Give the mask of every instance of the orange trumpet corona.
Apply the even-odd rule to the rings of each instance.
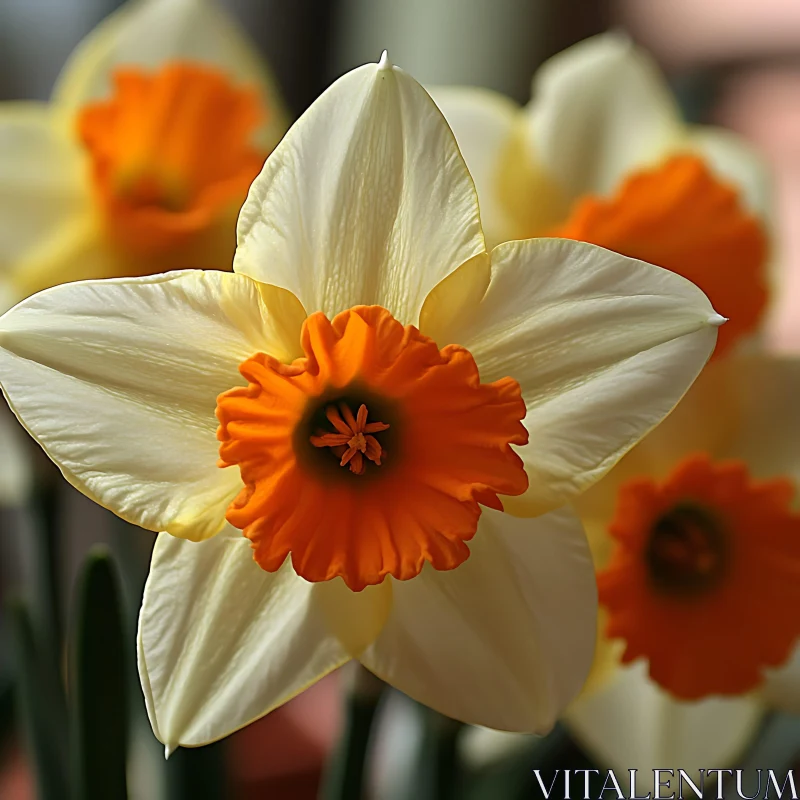
[[[204,232],[232,204],[234,215],[267,157],[251,145],[251,136],[264,115],[256,89],[236,89],[222,72],[197,64],[174,62],[151,74],[133,67],[119,69],[114,73],[112,98],[86,106],[78,116],[78,133],[90,156],[95,193],[104,212],[111,236],[130,252],[148,255],[179,246],[188,238]],[[228,232],[232,250],[233,234]]]
[[[759,686],[764,669],[785,663],[800,633],[800,516],[792,508],[794,487],[788,479],[752,482],[743,463],[733,461],[716,463],[703,455],[687,458],[660,484],[644,478],[631,481],[620,490],[616,516],[609,529],[617,545],[607,568],[598,573],[599,599],[608,611],[607,636],[626,640],[623,663],[642,657],[648,659],[651,678],[679,699],[692,700],[715,694],[739,695]]]
[[[276,571],[290,553],[295,571],[309,581],[324,581],[339,576],[355,591],[382,581],[387,574],[403,581],[418,575],[426,561],[439,570],[453,569],[469,557],[467,542],[475,534],[483,505],[502,510],[500,495],[520,495],[529,485],[522,461],[510,445],[525,445],[528,435],[521,421],[526,412],[518,383],[509,378],[482,385],[474,359],[466,349],[452,344],[442,349],[412,326],[403,326],[383,307],[359,307],[345,311],[331,320],[317,312],[305,321],[301,339],[305,356],[288,365],[260,352],[239,367],[249,386],[229,390],[218,398],[220,466],[238,465],[245,487],[228,509],[227,519],[251,540],[256,561],[267,571]]]
[[[768,299],[766,268],[767,242],[764,230],[758,220],[744,209],[735,190],[717,179],[700,157],[678,154],[658,167],[636,173],[626,180],[614,197],[607,199],[589,196],[577,202],[569,219],[549,235],[594,243],[625,255],[652,263],[684,276],[703,290],[719,313],[729,320],[719,331],[715,356],[724,355],[738,339],[754,331],[761,319]]]

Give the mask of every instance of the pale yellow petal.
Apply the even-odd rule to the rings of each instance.
[[[638,769],[637,791],[641,795],[653,790],[653,769],[683,769],[693,781],[699,780],[699,769],[732,767],[756,735],[765,710],[752,694],[734,698],[712,698],[696,702],[676,701],[648,678],[644,662],[618,669],[614,677],[602,690],[583,695],[566,714],[567,726],[593,759],[627,778],[629,769]],[[662,789],[662,797],[668,797],[672,789]],[[629,784],[623,789],[628,796]]]
[[[394,581],[392,610],[376,642],[360,657],[363,664],[384,680],[415,699],[457,720],[505,730],[546,733],[583,684],[591,663],[596,625],[596,590],[591,560],[581,526],[573,513],[564,509],[533,520],[520,520],[490,509],[484,511],[467,561],[456,569],[442,572],[426,567],[419,576],[406,582]]]
[[[731,364],[736,379],[735,396],[739,402],[741,423],[737,431],[738,435],[730,441],[729,446],[721,451],[721,456],[744,459],[753,475],[762,478],[785,476],[791,478],[800,487],[800,376],[800,359],[764,354],[738,358]]]
[[[713,351],[719,319],[702,291],[675,273],[581,242],[553,239],[506,243],[491,252],[491,281],[479,304],[469,294],[459,314],[450,313],[451,327],[434,327],[438,344],[458,343],[470,349],[486,383],[508,376],[518,380],[528,409],[525,424],[530,434],[530,444],[520,449],[530,480],[530,488],[521,498],[504,498],[504,508],[514,514],[531,515],[559,506],[597,481],[678,403]]]
[[[800,714],[800,642],[794,648],[787,662],[778,668],[766,671],[764,683],[762,689],[762,695],[766,703],[771,707],[792,714]]]
[[[54,122],[50,106],[38,103],[0,103],[0,271],[7,272],[16,268],[17,264],[52,239],[64,235],[79,217],[85,214],[90,205],[84,160],[80,151],[69,137],[63,136]]]
[[[111,278],[126,274],[125,265],[105,234],[102,220],[93,208],[82,214],[74,216],[70,222],[53,229],[50,235],[43,237],[26,252],[24,256],[17,260],[8,274],[9,285],[13,287],[19,299],[59,284],[81,280]]]
[[[320,585],[309,583],[295,575],[289,560],[275,574],[264,571],[253,560],[250,542],[229,525],[218,537],[197,544],[162,534],[156,543],[139,619],[138,649],[140,677],[154,734],[171,750],[178,746],[198,746],[221,738],[269,712],[350,659],[346,651],[327,628],[321,606],[315,596]]]
[[[534,78],[531,101],[527,108],[527,137],[531,153],[551,174],[570,198],[589,193],[610,194],[627,174],[661,158],[678,144],[685,133],[677,106],[654,61],[624,34],[607,33],[584,40],[553,57],[538,70]]]
[[[515,127],[521,115],[521,108],[508,98],[487,89],[460,87],[432,87],[428,89],[452,129],[478,192],[483,229],[490,243],[496,244],[514,237],[516,231],[514,218],[509,213],[505,199],[502,195],[501,173],[508,150],[512,146]]]
[[[764,156],[758,153],[755,148],[731,131],[709,126],[694,126],[687,131],[687,142],[688,148],[695,151],[709,163],[717,175],[738,190],[745,206],[750,212],[767,222],[774,216],[775,208],[772,177]]]
[[[27,299],[0,318],[0,382],[10,405],[23,424],[78,489],[124,518],[143,527],[194,539],[210,537],[222,527],[225,509],[242,485],[236,468],[219,469],[215,411],[217,394],[244,383],[237,365],[259,350],[289,361],[298,343],[280,340],[285,329],[262,298],[257,285],[245,277],[228,273],[194,270],[144,278],[81,282],[59,286]]]
[[[576,498],[575,503],[588,534],[597,566],[602,568],[610,554],[611,543],[606,530],[616,510],[619,489],[623,483],[635,478],[647,477],[662,481],[682,459],[699,452],[709,453],[713,459],[725,457],[741,436],[742,426],[746,424],[740,387],[742,383],[740,359],[729,357],[711,361],[705,366],[695,382],[668,417],[664,420],[620,460],[608,474]]]
[[[253,184],[239,219],[237,251],[233,269],[265,283],[285,288],[297,296],[309,314],[320,310],[331,316],[357,304],[381,304],[403,323],[416,323],[425,297],[434,285],[465,262],[485,251],[475,188],[451,132],[435,104],[419,84],[384,58],[381,63],[362,66],[339,79],[311,106],[286,135]]]

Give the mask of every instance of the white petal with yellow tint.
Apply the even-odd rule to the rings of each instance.
[[[476,187],[480,203],[481,221],[485,231],[501,232],[510,228],[514,223],[509,219],[500,197],[500,173],[505,152],[510,147],[515,126],[520,116],[520,107],[511,100],[498,93],[485,89],[461,87],[433,87],[428,90],[451,127]]]
[[[597,607],[594,573],[586,540],[578,518],[568,508],[534,519],[522,520],[488,509],[483,512],[467,561],[452,571],[437,571],[426,566],[417,578],[404,582],[394,581],[392,610],[377,640],[363,655],[360,662],[380,677],[413,698],[452,718],[497,729],[544,733],[552,727],[560,713],[580,689],[588,673],[593,657]]]
[[[70,139],[60,134],[53,122],[53,114],[47,105],[36,103],[8,103],[0,105],[0,270],[7,271],[34,248],[68,228],[76,218],[84,214],[90,203],[84,161],[80,151]]]
[[[229,273],[192,270],[145,278],[81,282],[62,285],[30,297],[0,318],[0,381],[12,409],[73,485],[96,501],[140,526],[194,539],[209,537],[221,528],[226,507],[241,485],[237,470],[217,468],[216,397],[221,392],[244,382],[237,369],[242,360],[262,349],[287,360],[292,354],[279,335],[281,320],[270,318],[254,281]]]
[[[17,300],[56,285],[82,279],[97,279],[115,277],[126,272],[125,266],[103,229],[103,221],[95,209],[89,208],[85,213],[73,216],[69,222],[61,225],[51,231],[51,235],[43,237],[26,251],[14,264],[8,275],[9,284],[16,292]]]
[[[720,454],[720,458],[744,459],[752,476],[762,479],[788,477],[796,483],[800,497],[800,387],[800,359],[790,357],[760,354],[740,357],[732,361],[731,373],[736,379],[735,394],[740,404],[740,424],[738,434]]]
[[[478,306],[464,305],[460,315],[453,313],[450,329],[437,330],[437,344],[459,343],[469,349],[478,364],[483,383],[510,376],[520,383],[527,408],[526,424],[531,442],[520,450],[531,483],[525,496],[503,499],[506,510],[519,515],[533,515],[557,507],[599,479],[677,404],[709,358],[716,340],[716,326],[722,321],[699,288],[675,273],[585,243],[558,239],[542,239],[507,243],[492,250],[491,281]]]
[[[693,150],[708,162],[716,174],[738,191],[745,207],[766,223],[774,216],[774,205],[772,181],[769,169],[764,158],[750,145],[739,136],[730,131],[709,126],[696,126],[688,129],[687,149]]]
[[[699,781],[699,769],[730,767],[739,758],[755,736],[763,715],[763,708],[754,695],[731,698],[715,698],[694,702],[676,701],[648,678],[646,663],[642,662],[630,666],[620,667],[604,689],[583,695],[569,710],[566,716],[567,725],[580,743],[596,761],[626,777],[629,769],[638,769],[637,794],[652,792],[653,769],[684,769],[692,780]],[[664,789],[662,796],[667,797],[673,789]]]
[[[788,660],[780,667],[766,671],[762,692],[763,698],[770,707],[793,714],[800,714],[800,642],[797,642]]]
[[[384,57],[379,64],[364,65],[340,78],[311,107],[288,132],[252,186],[240,216],[234,269],[265,283],[277,285],[295,293],[309,314],[320,310],[331,316],[357,304],[379,304],[404,323],[416,323],[424,298],[437,282],[484,249],[475,188],[452,134],[436,105],[419,84]]]
[[[274,709],[350,658],[327,627],[315,592],[321,585],[309,583],[295,575],[289,560],[275,574],[264,571],[254,562],[250,542],[228,525],[221,534],[210,540],[196,543],[161,534],[156,544],[140,612],[138,642],[139,670],[151,723],[157,737],[170,751],[180,745],[194,746],[217,740]]]
[[[60,75],[52,97],[67,125],[82,106],[110,94],[112,71],[119,66],[136,66],[154,70],[171,61],[197,62],[218,68],[237,83],[255,85],[262,90],[269,117],[259,136],[260,143],[271,150],[287,127],[287,116],[274,81],[264,61],[251,41],[217,0],[130,0],[96,27],[75,50]]]
[[[608,32],[580,42],[548,60],[535,74],[531,101],[526,110],[528,117],[528,136],[531,152],[573,198],[586,193],[610,194],[626,174],[661,158],[680,141],[684,130],[676,104],[655,63],[626,36]]]

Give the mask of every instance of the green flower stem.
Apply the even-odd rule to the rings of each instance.
[[[425,707],[421,707],[424,723],[424,729],[421,747],[418,777],[418,785],[415,790],[416,800],[453,800],[461,795],[462,770],[458,753],[458,740],[464,727],[463,723],[456,721]]]
[[[29,504],[34,530],[35,564],[34,580],[35,589],[33,610],[36,618],[36,627],[41,633],[40,646],[48,651],[52,660],[60,666],[63,653],[63,635],[61,609],[62,580],[60,568],[62,539],[59,522],[60,505],[59,496],[62,480],[55,467],[48,463],[40,468],[38,478]]]
[[[73,794],[74,800],[124,800],[127,796],[126,766],[128,731],[128,709],[125,623],[119,578],[111,557],[104,547],[96,547],[88,554],[77,584],[75,610],[70,647],[70,706]]]
[[[16,706],[27,743],[28,754],[34,770],[39,800],[64,800],[69,797],[67,749],[68,727],[64,695],[58,670],[48,650],[44,652],[37,642],[29,608],[23,600],[14,600],[9,605],[10,627],[15,669]]]
[[[226,741],[222,740],[212,744],[197,748],[179,748],[169,756],[166,768],[167,797],[171,800],[222,800],[227,797],[226,748]]]
[[[347,696],[345,722],[342,736],[333,754],[323,779],[320,795],[321,800],[360,800],[364,795],[364,776],[372,726],[385,684],[360,665],[354,663],[350,665],[351,671],[351,682]]]

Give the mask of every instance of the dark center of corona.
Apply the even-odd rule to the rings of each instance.
[[[303,461],[316,471],[323,471],[329,478],[360,479],[375,477],[385,470],[387,461],[391,464],[397,453],[397,416],[394,404],[373,396],[370,392],[355,388],[345,393],[339,392],[314,399],[298,429],[296,448]]]
[[[726,559],[725,537],[718,521],[713,514],[704,508],[687,503],[676,506],[656,520],[652,528],[645,555],[652,581],[661,591],[678,594],[692,594],[701,593],[712,587],[724,572]]]

